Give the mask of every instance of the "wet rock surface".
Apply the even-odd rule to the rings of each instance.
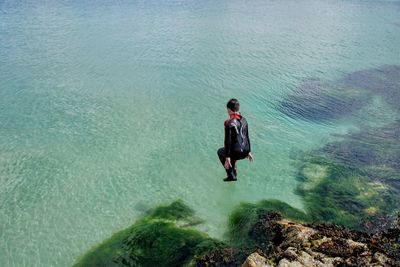
[[[278,220],[274,221],[269,221],[267,225],[274,225],[274,227],[268,227],[264,230],[266,235],[278,236],[282,237],[279,243],[274,243],[274,248],[270,255],[266,255],[267,261],[272,262],[277,266],[384,266],[400,266],[399,233],[399,228],[392,229],[390,233],[384,232],[374,235],[370,235],[343,227],[325,224],[313,224],[305,225],[284,220]]]
[[[243,266],[247,267],[254,266],[260,267],[271,266],[286,267],[305,266],[309,267],[336,266],[400,266],[400,230],[399,225],[389,232],[382,232],[372,235],[338,226],[326,224],[303,224],[284,219],[277,213],[269,213],[261,216],[259,222],[255,224],[253,233],[257,233],[264,242],[268,249],[259,249],[254,252],[247,252],[249,256],[244,260],[242,265],[236,263],[234,258],[242,253],[246,253],[246,250],[238,251],[235,257],[234,253],[229,253],[227,258],[226,250],[222,253],[214,252],[214,254],[209,254],[206,261],[198,262],[198,266]]]

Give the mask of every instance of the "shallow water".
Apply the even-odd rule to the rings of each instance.
[[[128,226],[145,211],[157,204],[180,198],[193,207],[206,222],[200,228],[213,236],[221,237],[226,229],[227,216],[235,205],[242,201],[254,202],[266,198],[280,199],[298,208],[303,208],[302,199],[293,192],[297,185],[295,154],[319,148],[343,134],[365,125],[380,126],[399,118],[398,111],[379,94],[373,93],[360,107],[325,120],[306,120],[287,115],[278,108],[285,98],[310,80],[318,80],[334,84],[355,71],[378,68],[385,65],[400,65],[400,1],[219,1],[51,1],[0,1],[0,266],[70,266],[79,255],[114,232]],[[239,182],[232,184],[221,183],[224,173],[215,152],[223,143],[223,122],[226,118],[225,103],[231,96],[240,99],[243,115],[248,119],[255,162],[251,164],[245,161],[239,163]],[[329,102],[320,103],[330,109]]]

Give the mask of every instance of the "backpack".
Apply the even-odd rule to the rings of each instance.
[[[247,137],[247,121],[242,117],[240,120],[236,119],[232,119],[230,123],[230,124],[234,129],[236,133],[236,140],[233,140],[232,144],[233,146],[232,148],[234,152],[241,153],[248,153],[249,151],[249,141]]]

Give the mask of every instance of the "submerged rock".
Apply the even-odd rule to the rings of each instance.
[[[392,106],[395,110],[400,111],[400,65],[386,65],[379,68],[370,69],[358,71],[347,75],[337,82],[342,85],[365,89],[370,91],[381,96],[388,104]]]
[[[368,91],[341,85],[337,85],[331,82],[325,82],[317,80],[309,80],[311,81],[304,82],[283,100],[278,104],[278,109],[285,114],[293,118],[298,118],[317,122],[335,119],[359,109],[372,100],[371,93]]]
[[[363,70],[351,73],[336,81],[329,81],[313,80],[305,81],[279,103],[277,108],[285,114],[293,118],[321,122],[339,118],[358,110],[372,102],[373,96],[379,96],[395,110],[400,111],[400,65],[387,65],[379,68]]]

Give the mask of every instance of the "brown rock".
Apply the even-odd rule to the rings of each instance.
[[[309,227],[301,225],[302,224],[295,224],[290,222],[286,220],[282,220],[277,222],[283,226],[282,233],[283,238],[284,236],[284,240],[282,246],[288,245],[292,245],[296,244],[300,245],[304,243],[307,243],[310,237],[316,233],[317,233],[317,231]]]
[[[320,261],[314,259],[311,255],[303,251],[301,251],[297,260],[302,264],[305,266],[314,267],[316,267],[320,264],[316,263]]]
[[[348,239],[347,242],[348,248],[350,253],[352,254],[356,253],[360,253],[366,251],[368,248],[366,244],[360,242],[356,242],[350,239]]]
[[[327,266],[338,266],[338,265],[343,263],[343,259],[339,257],[332,258],[330,257],[326,257],[322,259],[322,262]]]
[[[277,266],[278,267],[306,267],[299,262],[298,261],[294,261],[292,262],[286,259],[282,259]]]
[[[389,258],[385,255],[381,253],[377,252],[376,252],[373,257],[374,261],[375,261],[383,266],[385,266],[390,262]]]
[[[263,257],[256,252],[253,253],[247,257],[246,261],[243,263],[241,267],[271,267],[270,265],[266,264],[266,258]]]
[[[285,250],[284,255],[285,257],[290,259],[291,260],[296,260],[298,256],[297,253],[297,249],[293,248],[294,247],[290,247]]]

